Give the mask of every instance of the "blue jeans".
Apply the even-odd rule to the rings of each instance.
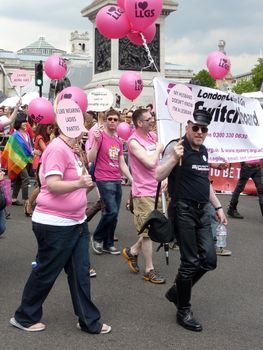
[[[5,232],[6,228],[6,221],[5,214],[5,210],[3,209],[4,210],[0,210],[0,235],[1,235]]]
[[[118,217],[122,196],[121,181],[97,181],[97,186],[100,193],[101,198],[105,206],[104,210],[102,211],[102,215],[99,223],[93,235],[93,239],[98,242],[103,242],[103,247],[108,248],[114,246],[114,233],[117,225]]]
[[[15,318],[19,323],[25,327],[29,327],[34,324],[40,322],[42,315],[42,306],[52,287],[63,268],[66,272],[75,314],[78,316],[80,325],[83,330],[92,333],[100,333],[102,325],[97,321],[100,319],[100,313],[90,298],[90,284],[89,269],[90,265],[88,252],[89,236],[87,223],[70,226],[56,226],[41,224],[33,222],[33,231],[36,237],[38,245],[37,261],[38,265],[31,273],[23,291],[21,304],[15,313]]]

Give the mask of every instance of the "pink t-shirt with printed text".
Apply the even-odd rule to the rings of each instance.
[[[121,180],[121,174],[119,164],[119,159],[123,154],[123,146],[121,140],[116,136],[109,136],[104,130],[100,136],[97,146],[98,151],[96,160],[95,165],[95,174],[96,180],[101,181],[116,181]]]
[[[48,145],[42,156],[42,165],[40,171],[41,191],[37,198],[37,205],[35,209],[38,212],[52,215],[73,220],[80,221],[85,218],[85,211],[87,203],[86,190],[85,188],[81,188],[69,193],[61,194],[50,193],[47,188],[46,179],[49,175],[60,175],[64,181],[69,181],[78,180],[82,173],[82,165],[78,156],[74,153],[72,149],[65,144],[60,138],[56,138],[53,142]]]
[[[146,151],[150,155],[156,151],[156,144],[157,138],[155,133],[151,132],[145,137],[143,137],[137,133],[136,129],[128,140],[129,161],[132,172],[133,179],[132,186],[132,196],[136,197],[155,196],[158,182],[155,178],[155,170],[159,162],[157,160],[155,167],[151,168],[152,169],[148,168],[131,152],[130,145],[131,140],[136,140]]]

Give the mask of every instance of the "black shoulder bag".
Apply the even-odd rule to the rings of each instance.
[[[149,214],[141,228],[138,234],[140,234],[146,229],[148,229],[148,234],[151,240],[159,243],[162,245],[169,242],[173,241],[175,237],[173,228],[170,219],[166,217],[163,213],[157,210],[160,190],[161,186],[161,182],[158,183],[156,194],[154,210],[151,212]]]

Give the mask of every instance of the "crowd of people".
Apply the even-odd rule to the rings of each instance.
[[[100,312],[92,300],[90,290],[90,277],[96,275],[96,271],[90,267],[89,250],[89,240],[95,254],[102,256],[103,254],[122,255],[132,273],[138,273],[142,267],[138,263],[138,257],[141,252],[144,258],[143,279],[156,285],[165,283],[166,279],[158,273],[153,261],[153,246],[146,229],[139,237],[137,235],[148,215],[153,209],[158,182],[162,182],[161,188],[167,195],[168,215],[171,219],[177,236],[172,247],[179,246],[181,262],[173,284],[166,293],[166,298],[176,306],[177,311],[176,315],[178,324],[191,331],[202,331],[202,324],[193,317],[190,300],[193,286],[208,272],[216,268],[217,255],[231,255],[230,251],[220,247],[216,250],[215,228],[219,223],[227,226],[227,219],[221,204],[214,192],[209,179],[209,166],[218,167],[219,165],[209,164],[207,149],[203,144],[207,135],[211,117],[209,111],[197,110],[193,113],[194,121],[188,121],[185,134],[182,140],[173,140],[166,149],[158,140],[153,106],[126,109],[121,112],[112,109],[104,113],[89,111],[83,115],[83,122],[88,132],[76,138],[71,138],[61,132],[58,125],[38,125],[31,120],[25,105],[22,109],[19,101],[14,110],[5,115],[5,109],[1,109],[0,122],[4,128],[10,126],[9,137],[2,153],[2,163],[13,182],[12,205],[23,206],[25,215],[32,218],[32,228],[37,241],[38,247],[34,266],[26,283],[20,304],[10,322],[14,326],[25,331],[33,332],[45,330],[46,325],[41,322],[42,314],[42,306],[59,274],[64,269],[67,275],[70,292],[77,320],[76,326],[83,331],[94,334],[105,334],[111,332],[111,326],[100,321]],[[130,183],[133,208],[136,241],[130,246],[119,250],[115,245],[117,238],[115,234],[122,197],[122,183]],[[231,200],[228,215],[234,218],[242,218],[236,207],[239,195],[247,178],[252,177],[257,185],[260,205],[262,212],[262,169],[257,166],[246,165],[244,171]],[[117,127],[120,121],[127,121],[133,130],[128,140],[122,141],[117,134]],[[87,224],[98,211],[101,211],[101,217],[91,238]],[[87,195],[92,190],[97,192],[97,201],[93,207],[87,207]],[[29,180],[35,175],[35,188],[29,197]],[[17,198],[21,188],[23,203]],[[221,168],[228,165],[220,164]]]

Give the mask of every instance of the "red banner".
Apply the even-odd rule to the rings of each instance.
[[[213,187],[213,188],[216,192],[231,193],[234,191],[236,185],[240,175],[240,165],[241,164],[237,163],[235,164],[231,164],[230,168],[229,168],[225,170],[221,170],[210,168],[210,180],[212,181]],[[249,179],[243,192],[244,194],[255,195],[257,194],[256,188],[254,183],[252,179]]]

